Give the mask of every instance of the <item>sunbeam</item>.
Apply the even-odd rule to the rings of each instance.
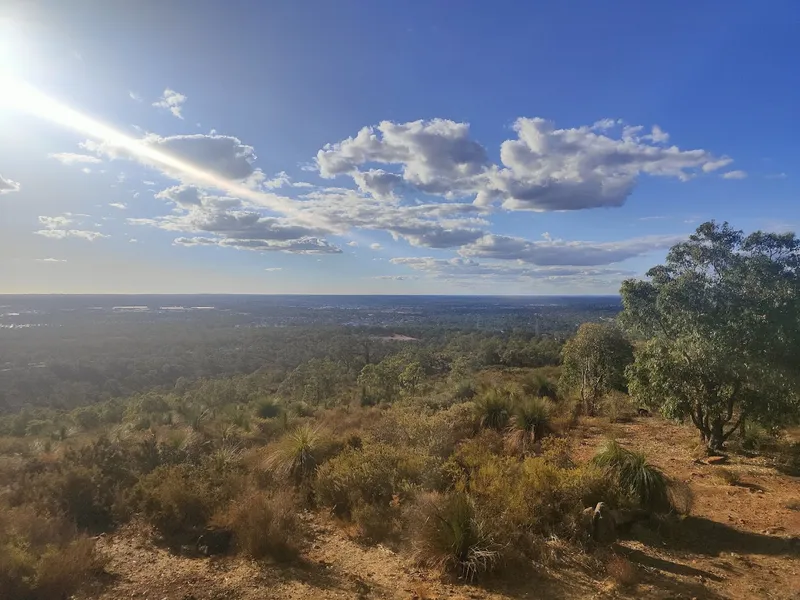
[[[258,205],[282,214],[310,226],[331,230],[335,229],[324,218],[299,209],[290,199],[250,188],[212,174],[191,163],[152,147],[138,139],[121,132],[58,101],[38,90],[29,84],[14,77],[8,73],[1,73],[0,108],[4,107],[25,112],[118,148],[126,150],[146,162],[164,167],[200,185],[218,189],[232,196],[250,200]]]

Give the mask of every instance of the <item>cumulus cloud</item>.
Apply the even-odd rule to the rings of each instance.
[[[359,243],[355,241],[351,241],[347,243],[348,246],[353,247],[358,247]]]
[[[623,205],[642,175],[670,177],[687,180],[699,173],[713,171],[732,163],[729,157],[717,157],[707,150],[683,150],[675,146],[667,146],[668,134],[655,125],[647,134],[642,126],[627,126],[616,120],[606,119],[593,125],[558,130],[552,122],[539,118],[519,118],[513,126],[518,138],[504,141],[500,148],[501,164],[492,164],[484,147],[469,137],[469,124],[440,119],[399,124],[385,121],[374,127],[365,127],[355,136],[338,143],[327,145],[317,153],[316,162],[320,175],[327,178],[345,174],[350,175],[361,190],[381,199],[389,197],[402,185],[414,190],[451,199],[470,197],[478,204],[487,206],[499,201],[508,210],[572,210]],[[394,165],[398,172],[362,167],[373,164]]]
[[[324,229],[302,225],[283,217],[265,216],[260,212],[247,207],[237,198],[212,195],[195,186],[184,184],[166,189],[156,194],[157,198],[173,203],[176,207],[172,214],[148,219],[128,219],[129,224],[150,226],[170,231],[199,234],[211,234],[192,237],[182,237],[175,240],[176,245],[191,246],[214,245],[239,249],[271,251],[276,250],[299,253],[341,253],[340,249],[321,238],[329,232]]]
[[[242,181],[253,175],[255,171],[253,163],[256,158],[254,147],[242,143],[237,137],[213,134],[197,134],[162,136],[150,133],[138,141],[146,148],[151,148],[165,152],[179,160],[189,163],[198,169],[227,180]],[[116,159],[120,158],[142,162],[151,166],[156,166],[145,157],[134,154],[124,147],[117,146],[108,141],[102,142],[88,140],[81,143],[82,148],[98,155]],[[172,171],[160,165],[168,174],[178,179],[186,177],[184,172]]]
[[[722,174],[722,178],[727,179],[743,179],[747,177],[747,173],[742,170],[733,170]]]
[[[52,153],[48,155],[48,157],[56,160],[66,165],[93,164],[101,163],[102,161],[95,156],[77,153],[64,152],[62,153]]]
[[[382,245],[379,243],[372,243],[369,247],[373,250],[380,250],[382,249]]]
[[[301,210],[309,211],[321,218],[337,233],[344,234],[352,228],[389,232],[395,239],[403,239],[416,246],[440,248],[451,248],[475,241],[485,233],[483,227],[489,224],[485,217],[486,210],[473,204],[455,203],[434,203],[407,205],[396,198],[380,200],[348,189],[338,188],[328,188],[304,195],[300,204]]]
[[[9,179],[7,179],[0,175],[0,195],[19,191],[21,187],[19,183]]]
[[[176,117],[183,120],[182,111],[183,105],[188,98],[184,95],[179,93],[167,87],[163,92],[162,96],[153,103],[152,106],[168,110]]]
[[[686,236],[665,235],[634,238],[626,240],[609,242],[568,241],[557,239],[544,239],[540,241],[532,241],[521,238],[501,235],[487,234],[472,244],[464,246],[458,251],[462,256],[501,260],[513,260],[540,266],[592,266],[613,264],[658,250],[666,249],[677,243],[685,240]]]
[[[109,206],[121,210],[127,210],[128,206],[124,203],[109,203]]]
[[[39,216],[38,219],[40,225],[47,229],[57,229],[66,227],[74,223],[74,219],[67,215],[60,216]]]

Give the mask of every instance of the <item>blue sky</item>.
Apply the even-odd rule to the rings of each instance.
[[[225,1],[130,2],[10,0],[0,10],[0,293],[456,293],[549,294],[616,293],[623,278],[641,275],[705,219],[727,220],[741,229],[794,230],[800,219],[797,197],[800,84],[800,6],[797,2],[527,2]]]

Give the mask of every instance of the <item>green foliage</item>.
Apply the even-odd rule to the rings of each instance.
[[[521,400],[514,404],[512,411],[511,423],[507,436],[508,448],[515,454],[524,455],[530,452],[535,444],[543,438],[548,430],[550,417],[552,410],[551,402],[547,398],[535,397]]]
[[[481,427],[497,430],[502,430],[508,423],[512,406],[512,401],[511,394],[506,390],[493,388],[481,394],[475,402],[475,411]]]
[[[463,379],[458,381],[455,385],[452,393],[453,397],[456,401],[462,402],[470,400],[476,396],[477,391],[473,382],[469,380]]]
[[[426,566],[452,572],[468,581],[472,581],[477,576],[495,567],[500,555],[496,545],[488,534],[477,516],[473,501],[468,495],[458,492],[453,492],[442,495],[432,495],[424,500],[418,528],[415,535],[416,550],[418,561]]]
[[[633,331],[649,339],[636,353],[636,360],[628,372],[631,391],[639,400],[659,409],[666,416],[678,419],[690,418],[712,451],[720,449],[735,430],[741,417],[766,425],[796,422],[800,416],[800,374],[795,363],[800,350],[800,241],[792,234],[754,233],[747,236],[725,224],[703,223],[688,241],[673,246],[665,264],[649,270],[647,281],[624,281],[621,291],[624,307],[620,320]]]
[[[255,411],[256,416],[263,419],[277,418],[282,413],[282,408],[273,398],[266,398],[261,400],[256,404]]]
[[[603,398],[601,402],[601,412],[613,423],[630,421],[636,413],[631,398],[627,394],[617,391],[612,391]]]
[[[285,434],[267,456],[266,466],[280,477],[292,479],[295,483],[300,483],[311,478],[314,474],[321,459],[324,446],[320,430],[308,424],[304,424]]]
[[[430,459],[424,455],[404,448],[381,443],[366,444],[361,448],[348,448],[318,468],[314,487],[319,504],[331,508],[337,515],[350,516],[354,508],[365,504],[379,506],[388,506],[396,496],[401,497],[412,495],[416,487],[422,482],[427,470],[430,466]]]
[[[525,394],[532,397],[545,397],[555,401],[558,396],[557,386],[549,379],[540,373],[533,373],[525,378],[522,382],[522,389]]]
[[[236,483],[231,477],[209,471],[200,467],[185,465],[159,467],[138,482],[135,492],[142,515],[163,536],[168,539],[198,531],[208,525],[213,515],[232,497],[236,494]]]
[[[615,478],[622,490],[638,505],[656,511],[666,512],[672,509],[672,501],[670,495],[670,481],[661,470],[647,462],[646,456],[642,453],[626,449],[614,440],[609,440],[604,447],[593,458],[591,462]]]
[[[625,368],[633,359],[633,350],[630,343],[619,329],[613,325],[593,323],[584,323],[579,328],[577,334],[564,345],[562,354],[563,362],[560,386],[567,392],[578,393],[587,415],[594,415],[600,398],[613,390],[625,390]]]

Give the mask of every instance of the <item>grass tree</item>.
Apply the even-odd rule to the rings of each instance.
[[[797,421],[800,416],[800,369],[797,362],[800,350],[800,241],[795,235],[757,232],[745,237],[743,232],[713,222],[703,223],[687,241],[672,247],[665,264],[652,268],[647,274],[647,280],[627,280],[621,288],[624,310],[620,318],[627,327],[647,339],[636,351],[635,363],[628,369],[630,393],[667,416],[679,419],[691,419],[710,450],[717,452],[744,419],[770,426]]]

